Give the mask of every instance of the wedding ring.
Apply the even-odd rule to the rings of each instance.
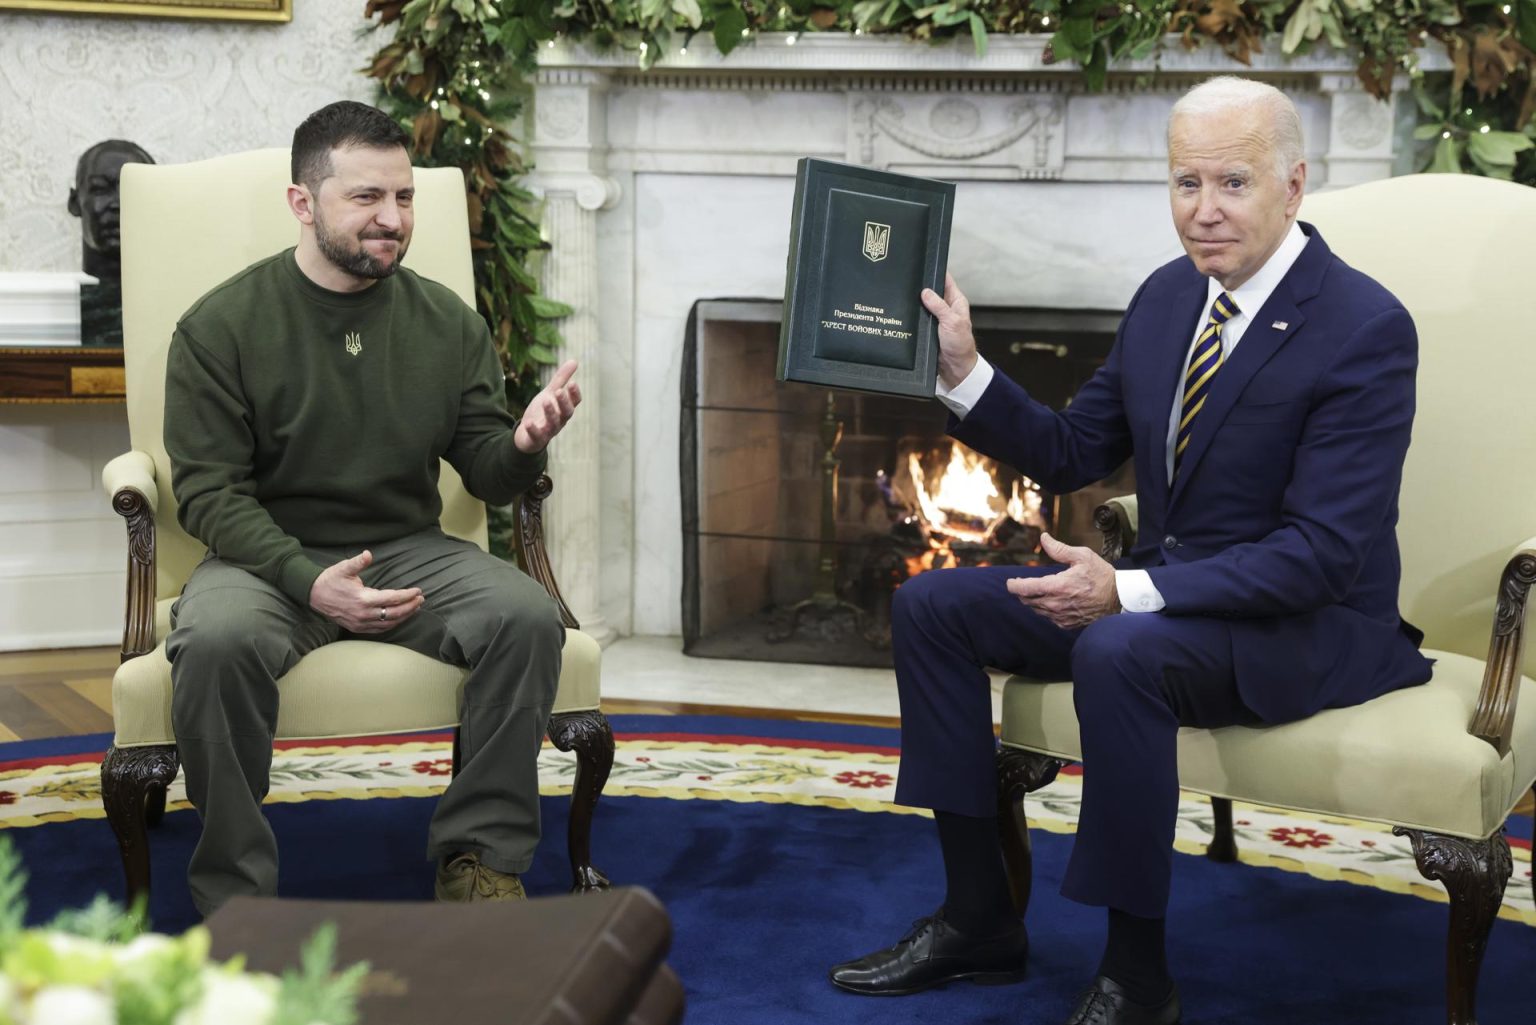
[[[387,613],[387,609],[383,607],[379,607],[379,612],[378,619],[381,621],[388,619]]]

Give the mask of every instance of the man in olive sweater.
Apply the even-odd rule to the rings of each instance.
[[[359,636],[400,645],[471,669],[463,690],[460,771],[437,805],[429,830],[428,856],[437,860],[436,896],[447,901],[516,898],[539,837],[536,759],[557,689],[564,632],[555,604],[539,585],[514,567],[442,532],[437,484],[440,457],[457,469],[471,495],[504,505],[533,483],[545,466],[545,447],[581,401],[573,361],[565,364],[517,421],[505,409],[503,376],[484,321],[449,289],[400,267],[411,239],[413,180],[405,132],[382,111],[342,101],[316,111],[295,132],[287,202],[300,227],[298,246],[249,267],[202,298],[178,322],[166,366],[165,439],[182,526],[209,547],[174,608],[168,650],[173,672],[173,722],[190,800],[203,818],[203,833],[188,869],[193,900],[205,915],[234,895],[276,893],[277,843],[263,814],[278,708],[278,679],[309,651],[339,638]]]

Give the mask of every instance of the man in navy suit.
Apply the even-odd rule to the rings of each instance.
[[[1007,983],[1023,977],[1028,939],[1011,906],[998,842],[991,702],[985,666],[1042,678],[1072,678],[1084,760],[1083,809],[1062,892],[1072,900],[1108,908],[1108,942],[1097,974],[1068,1018],[1068,1025],[1175,1025],[1181,1012],[1163,949],[1178,788],[1175,741],[1178,728],[1286,722],[1428,680],[1431,664],[1416,650],[1421,636],[1398,615],[1397,496],[1413,418],[1417,339],[1409,313],[1383,288],[1333,255],[1316,229],[1295,220],[1307,181],[1299,117],[1285,95],[1261,83],[1221,77],[1194,88],[1175,105],[1168,126],[1171,210],[1186,256],[1155,271],[1132,298],[1107,361],[1062,413],[1048,409],[977,356],[966,298],[950,278],[943,297],[925,289],[922,300],[940,324],[940,399],[951,409],[950,434],[1059,493],[1072,492],[1133,459],[1139,500],[1138,543],[1119,566],[1045,535],[1042,548],[1061,566],[959,569],[917,576],[899,588],[891,617],[903,722],[899,802],[934,809],[945,866],[946,902],[893,946],[832,968],[833,983],[854,992],[895,996],[957,979]]]

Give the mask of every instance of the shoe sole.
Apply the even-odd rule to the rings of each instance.
[[[868,989],[851,986],[832,978],[833,985],[847,992],[869,996],[904,996],[918,993],[954,982],[970,982],[977,985],[988,986],[1000,986],[1016,984],[1025,980],[1028,969],[958,973],[937,979],[923,985],[901,989]]]

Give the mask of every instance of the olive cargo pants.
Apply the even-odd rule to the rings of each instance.
[[[537,758],[558,686],[564,633],[557,606],[542,587],[515,567],[435,528],[370,547],[375,560],[361,575],[366,586],[382,589],[421,587],[425,606],[399,626],[364,639],[402,645],[433,658],[469,668],[460,711],[460,770],[439,801],[429,827],[427,857],[476,850],[486,865],[503,872],[526,872],[539,838]],[[276,894],[278,869],[277,841],[260,808],[268,789],[279,702],[278,680],[308,652],[350,634],[261,579],[211,556],[197,567],[172,611],[172,629],[167,646],[173,677],[172,719],[189,799],[202,817],[203,832],[189,864],[189,883],[196,906],[207,916],[231,896]],[[324,566],[358,554],[362,547],[304,549]]]

